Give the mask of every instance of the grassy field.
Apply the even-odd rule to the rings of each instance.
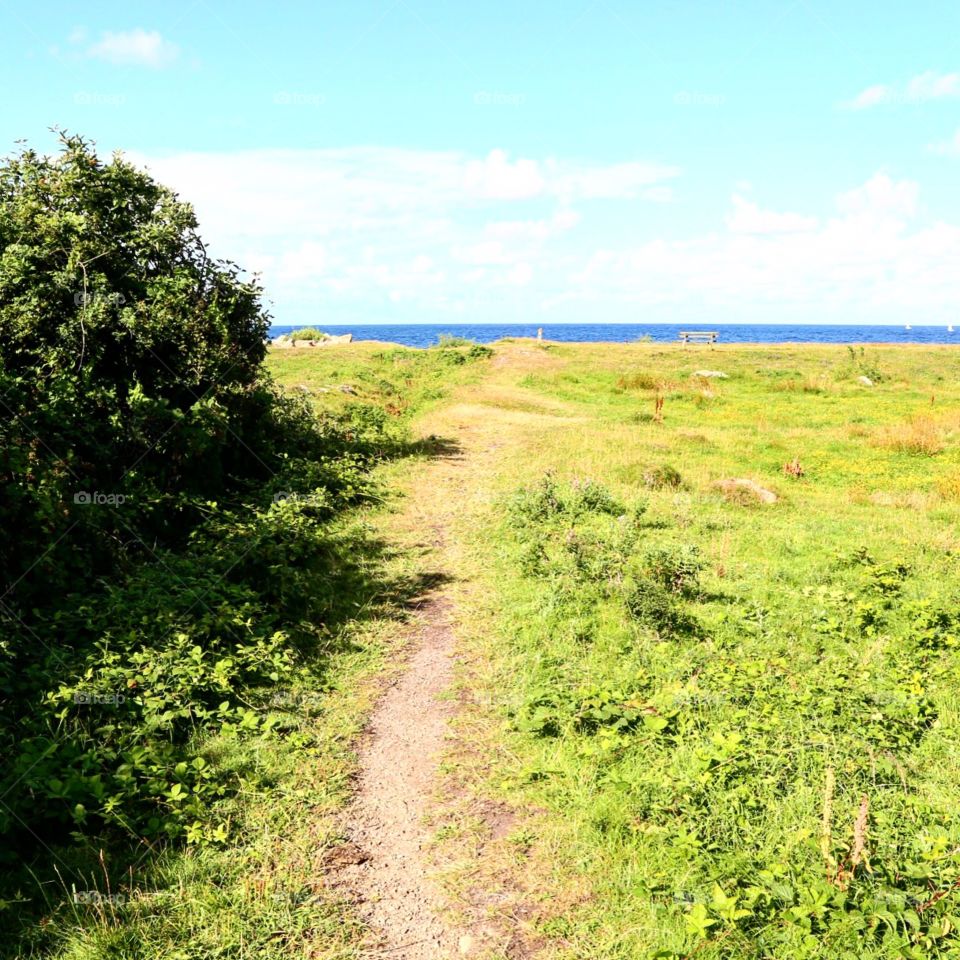
[[[655,345],[543,345],[503,342],[471,381],[442,396],[433,380],[418,388],[431,401],[415,425],[460,445],[467,457],[456,487],[420,494],[450,528],[465,661],[460,743],[445,766],[451,790],[511,807],[515,825],[478,881],[475,869],[447,869],[448,890],[461,900],[477,882],[509,882],[525,902],[522,925],[547,957],[958,957],[960,852],[957,666],[960,491],[960,355],[943,348],[721,347],[711,350]],[[345,380],[372,401],[390,405],[397,364],[408,364],[413,387],[418,360],[366,350],[273,357],[284,382],[311,375],[315,385]],[[453,806],[438,829],[440,857],[454,863],[473,826]],[[749,480],[778,498],[766,505],[748,487],[723,485],[729,479]],[[692,375],[704,368],[727,374],[724,378]]]
[[[960,957],[960,765],[957,761],[960,509],[960,354],[947,348],[786,346],[561,345],[507,340],[489,350],[456,343],[426,352],[366,343],[271,353],[274,377],[324,412],[348,415],[357,425],[386,423],[405,445],[376,468],[383,496],[330,527],[339,612],[321,657],[301,671],[295,686],[249,692],[263,733],[212,740],[199,748],[220,773],[234,770],[244,789],[216,809],[226,834],[143,858],[123,876],[103,870],[83,884],[43,880],[50,904],[39,922],[5,945],[5,955],[92,958],[314,957],[326,960],[365,956],[363,924],[325,883],[325,853],[339,841],[337,815],[350,795],[355,743],[385,678],[398,669],[414,623],[409,603],[444,572],[456,610],[460,659],[453,738],[437,788],[433,857],[453,907],[475,917],[478,903],[541,958],[803,958]]]

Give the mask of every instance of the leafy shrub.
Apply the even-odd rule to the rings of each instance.
[[[197,233],[193,209],[119,157],[104,164],[81,138],[63,136],[61,155],[49,158],[26,149],[0,165],[0,388],[6,409],[0,424],[0,479],[5,491],[0,522],[19,534],[0,543],[0,578],[18,585],[15,603],[27,610],[34,595],[53,596],[112,566],[120,557],[146,553],[146,546],[177,542],[201,519],[197,503],[220,498],[227,489],[268,476],[280,459],[282,441],[272,421],[283,402],[261,370],[269,319],[261,305],[259,287],[242,279],[235,265],[210,260]]]
[[[532,488],[521,488],[508,500],[508,510],[514,522],[521,524],[541,523],[563,512],[567,507],[553,475],[548,473]]]
[[[208,258],[191,207],[120,158],[104,164],[80,137],[64,137],[60,156],[48,158],[26,149],[0,166],[0,387],[9,412],[0,422],[0,521],[19,534],[0,543],[0,574],[10,587],[0,610],[0,796],[1,859],[10,863],[27,844],[63,844],[73,831],[166,839],[194,834],[219,799],[239,787],[236,775],[217,770],[203,754],[204,736],[267,734],[267,722],[250,708],[249,690],[282,682],[326,641],[323,626],[338,608],[336,580],[352,570],[353,561],[339,554],[328,525],[346,506],[374,493],[367,476],[371,460],[394,448],[383,412],[349,405],[341,419],[318,420],[304,401],[285,397],[262,371],[268,319],[257,286],[242,280],[238,267]]]
[[[662,464],[645,470],[643,477],[644,484],[651,489],[660,489],[664,488],[679,489],[683,484],[682,476],[672,465]]]
[[[643,626],[650,628],[663,636],[670,636],[689,631],[692,624],[690,617],[684,612],[673,593],[654,580],[643,579],[636,584],[626,597],[626,608],[631,618]]]
[[[325,340],[329,338],[329,335],[314,327],[306,327],[293,331],[289,336],[292,341],[306,340]]]
[[[655,582],[667,590],[676,593],[692,591],[698,585],[699,575],[704,565],[700,557],[699,550],[695,545],[666,545],[653,548],[646,553],[644,560],[647,575]]]

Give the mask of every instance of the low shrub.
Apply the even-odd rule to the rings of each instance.
[[[642,480],[646,486],[652,489],[661,489],[665,488],[678,489],[683,486],[683,478],[677,469],[667,463],[645,469]]]
[[[656,547],[648,550],[644,558],[644,567],[649,578],[672,593],[691,592],[698,586],[700,574],[704,566],[699,550],[695,545],[679,545],[671,544]]]
[[[447,333],[441,333],[438,338],[438,346],[450,348],[465,347],[470,347],[478,344],[473,339]]]
[[[289,336],[292,341],[308,340],[314,341],[328,339],[329,335],[313,327],[308,327],[295,330]]]
[[[631,618],[642,626],[652,629],[661,636],[668,637],[687,632],[692,628],[692,620],[683,609],[675,594],[654,580],[643,579],[636,583],[625,599],[626,608]]]

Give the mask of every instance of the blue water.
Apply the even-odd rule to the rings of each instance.
[[[960,344],[960,321],[958,321],[958,333],[950,333],[945,326],[915,326],[910,330],[895,326],[811,325],[738,325],[732,324],[694,327],[688,324],[543,324],[544,339],[565,342],[629,342],[645,336],[657,341],[677,341],[678,330],[713,329],[719,331],[719,343],[897,343]],[[442,325],[422,324],[418,325],[362,325],[344,326],[322,325],[321,329],[332,334],[352,333],[356,340],[387,341],[413,347],[426,347],[437,343],[441,334],[446,333],[487,343],[506,337],[536,337],[537,324],[452,324]],[[271,328],[271,337],[290,332],[298,327],[277,325]]]

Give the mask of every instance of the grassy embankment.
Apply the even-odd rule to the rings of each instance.
[[[269,609],[246,604],[249,617],[275,624],[300,643],[277,638],[285,653],[274,674],[267,663],[246,686],[230,674],[231,656],[208,666],[202,644],[261,628],[221,601],[187,558],[166,552],[135,574],[143,585],[158,580],[170,596],[136,595],[127,624],[133,651],[138,630],[143,648],[135,663],[118,644],[110,669],[138,679],[123,688],[122,706],[158,703],[152,721],[160,739],[173,709],[198,710],[182,677],[212,675],[232,704],[222,723],[208,722],[179,750],[203,762],[204,805],[185,840],[167,844],[118,830],[76,833],[73,845],[44,840],[28,823],[20,864],[5,869],[0,894],[1,955],[123,960],[358,956],[363,932],[323,883],[323,854],[337,838],[334,816],[349,795],[354,746],[384,673],[392,670],[411,630],[412,603],[433,581],[432,559],[416,546],[417,531],[407,528],[394,491],[442,452],[442,443],[410,439],[409,418],[479,374],[484,353],[451,346],[374,362],[365,346],[356,345],[343,366],[331,355],[282,355],[274,365],[279,378],[299,395],[316,386],[317,413],[349,426],[346,437],[376,463],[372,497],[369,483],[337,493],[342,508],[318,527],[313,521],[315,497],[307,485],[285,500],[283,479],[274,477],[267,493],[252,490],[244,524],[222,522],[209,538],[221,537],[224,561],[204,574],[237,597],[247,568],[257,572],[258,595],[271,598]],[[191,786],[170,791],[164,808],[175,811],[195,804]],[[193,654],[166,637],[181,624],[195,632]],[[323,469],[350,478],[350,461],[336,456]],[[116,723],[90,731],[92,744],[118,730]],[[99,673],[101,656],[84,683],[107,689]],[[304,609],[318,614],[300,624]],[[90,707],[91,723],[102,715]]]

